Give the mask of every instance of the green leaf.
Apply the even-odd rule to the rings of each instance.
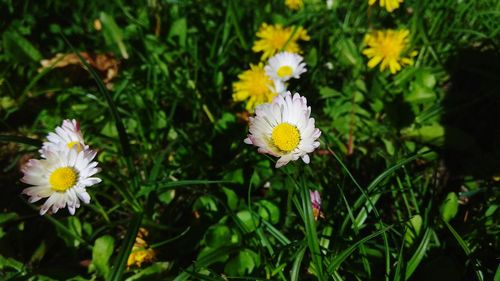
[[[395,149],[393,143],[391,141],[384,138],[382,138],[382,140],[384,144],[386,150],[389,155],[393,156],[395,152]]]
[[[335,45],[338,58],[339,62],[345,66],[360,67],[363,63],[361,57],[358,51],[357,46],[352,39],[343,38],[343,39],[338,40],[336,45]]]
[[[14,220],[19,218],[19,215],[17,213],[11,212],[7,212],[9,213],[1,213],[0,216],[0,225],[1,225],[9,221]]]
[[[28,61],[41,62],[42,56],[38,50],[26,39],[18,33],[14,31],[8,31],[3,33],[2,40],[3,38],[3,46],[5,54],[9,57],[13,59],[18,62],[30,62]]]
[[[192,206],[193,211],[217,211],[218,209],[215,199],[211,196],[209,195],[204,195],[200,197],[194,202],[193,207]]]
[[[66,220],[58,220],[51,216],[44,216],[49,221],[56,227],[56,231],[59,237],[63,239],[67,245],[71,247],[75,247],[72,242],[77,241],[73,243],[76,244],[83,243],[88,249],[92,248],[86,240],[82,238],[81,229],[81,224],[80,227],[80,231],[75,231],[74,227]]]
[[[92,251],[92,264],[95,268],[99,276],[105,277],[106,281],[110,271],[109,261],[114,249],[114,238],[108,235],[97,238]]]
[[[260,200],[258,203],[259,206],[258,211],[259,214],[263,219],[268,221],[274,224],[278,223],[280,218],[280,211],[278,207],[274,204],[271,202],[267,200]]]
[[[224,112],[221,117],[217,120],[216,125],[217,129],[222,130],[226,130],[230,124],[232,124],[236,122],[236,117],[233,113],[225,112]]]
[[[246,249],[239,252],[234,258],[230,259],[228,263],[226,263],[224,270],[225,273],[231,276],[242,276],[247,275],[252,273],[255,268],[259,266],[260,262],[259,257],[256,253],[248,249]]]
[[[109,121],[105,123],[100,132],[102,134],[105,136],[112,138],[114,138],[118,136],[118,133],[116,128],[112,121]]]
[[[246,210],[242,210],[237,213],[236,216],[242,223],[244,228],[245,228],[244,231],[247,232],[253,232],[257,227],[256,223],[258,222],[258,219],[253,217],[250,211]]]
[[[223,179],[227,181],[233,182],[237,184],[243,184],[244,182],[243,168],[242,170],[241,168],[229,172],[225,174]]]
[[[229,208],[229,209],[233,210],[237,209],[239,200],[237,194],[231,189],[224,187],[223,186],[222,190],[226,196],[227,200],[227,204]]]
[[[444,144],[444,140],[445,130],[443,126],[437,123],[433,123],[435,124],[425,126],[418,128],[407,128],[401,131],[402,136],[405,138],[415,140],[419,142],[441,146]]]
[[[173,22],[167,37],[168,39],[172,39],[174,37],[178,37],[178,41],[179,45],[183,48],[186,46],[187,30],[187,22],[186,18],[180,18]]]
[[[458,212],[458,207],[459,205],[458,200],[458,196],[453,192],[448,193],[448,194],[443,202],[440,207],[440,212],[443,220],[447,222],[448,222],[455,217]]]
[[[409,94],[404,96],[404,100],[410,103],[414,104],[425,103],[433,100],[436,99],[436,95],[434,91],[432,89],[418,83],[413,83],[413,84],[409,93]]]
[[[30,259],[30,264],[37,263],[41,261],[45,255],[45,254],[47,251],[47,246],[44,240],[42,240],[42,241],[32,255]]]
[[[207,246],[202,249],[199,253],[197,258],[197,262],[205,260],[208,257],[212,257],[210,264],[216,263],[220,262],[221,264],[229,259],[229,253],[225,253],[220,255],[213,255],[213,254],[218,252],[220,248],[221,250],[225,247],[213,248]]]
[[[406,224],[406,228],[404,236],[405,241],[407,246],[411,246],[414,242],[415,240],[420,234],[421,229],[422,225],[422,217],[419,215],[414,215]]]
[[[231,238],[232,236],[231,229],[227,226],[222,224],[219,224],[209,227],[205,234],[204,238],[207,245],[208,246],[212,248],[216,248],[225,245],[229,245],[227,244],[231,242]]]
[[[320,87],[319,91],[321,98],[325,99],[328,98],[335,97],[339,97],[343,95],[338,91],[332,88],[328,87]]]
[[[166,205],[168,205],[175,197],[175,190],[168,190],[168,191],[161,193],[158,197],[159,201]]]
[[[127,281],[148,280],[159,280],[161,279],[159,275],[161,273],[169,269],[170,265],[170,263],[166,262],[157,262],[153,264],[143,269],[142,269],[137,273],[124,280]],[[157,276],[157,278],[153,278],[153,276]]]
[[[416,79],[415,81],[423,86],[427,87],[427,88],[431,89],[435,87],[437,81],[435,76],[432,74],[431,70],[427,69],[418,69],[418,71],[416,73]]]
[[[102,22],[103,32],[104,37],[106,42],[110,45],[112,44],[116,44],[123,58],[128,59],[129,56],[123,41],[123,35],[122,31],[118,26],[112,16],[102,12],[100,14],[100,21]]]
[[[5,258],[4,256],[0,255],[0,270],[11,269],[12,269],[18,272],[24,272],[24,264],[12,258]]]
[[[0,97],[0,111],[3,110],[8,110],[16,105],[16,100],[13,99],[13,98],[6,96],[2,97]]]
[[[312,68],[316,67],[318,60],[317,49],[313,47],[314,48],[310,48],[307,54],[306,59],[307,65],[311,68]]]
[[[77,237],[81,237],[82,235],[82,225],[78,217],[71,216],[63,220],[61,220],[61,224],[66,228],[56,228],[59,237],[63,239],[67,246],[72,247],[78,247],[82,241],[76,238]]]

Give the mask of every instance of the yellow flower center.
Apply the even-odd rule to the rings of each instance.
[[[67,143],[67,147],[70,149],[74,148],[76,146],[77,151],[80,152],[82,151],[82,146],[80,142],[76,141],[72,141],[72,142]]]
[[[280,32],[276,32],[270,39],[269,37],[271,45],[277,50],[279,50],[284,47],[288,40],[289,39],[291,32],[290,33],[290,34],[287,34],[287,32],[282,31]]]
[[[395,58],[395,59],[399,58],[403,48],[403,42],[400,42],[390,37],[386,37],[381,41],[380,46],[380,50],[384,57],[389,58]]]
[[[73,168],[69,167],[61,167],[52,172],[50,176],[49,181],[50,184],[52,189],[58,192],[63,192],[70,188],[74,186],[77,180],[77,173]]]
[[[294,126],[290,124],[286,123],[281,123],[273,129],[272,135],[272,139],[275,146],[279,149],[285,152],[290,152],[294,150],[298,145],[300,141],[300,135],[298,129]]]
[[[381,31],[374,31],[366,35],[365,42],[369,46],[362,53],[369,58],[368,65],[369,68],[373,68],[380,64],[380,70],[383,71],[388,67],[393,75],[400,70],[403,65],[412,65],[413,61],[412,59],[417,53],[413,51],[409,51],[406,55],[404,50],[407,50],[409,43],[409,36],[410,34],[408,30],[385,30]]]
[[[283,78],[289,76],[293,73],[293,69],[289,66],[281,66],[277,71],[278,76],[281,78]]]

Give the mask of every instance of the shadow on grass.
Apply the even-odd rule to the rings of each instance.
[[[442,122],[445,127],[445,144],[444,159],[452,177],[472,175],[478,178],[489,179],[500,172],[500,118],[500,53],[492,46],[460,50],[446,65],[450,74],[450,87],[443,102],[444,112]]]

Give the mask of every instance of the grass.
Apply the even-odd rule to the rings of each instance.
[[[364,1],[335,1],[329,9],[324,1],[308,0],[301,11],[290,11],[282,1],[151,1],[140,3],[84,1],[39,3],[0,0],[0,160],[2,164],[0,208],[0,280],[430,280],[495,280],[499,275],[499,164],[498,94],[500,27],[498,1],[407,0],[391,14]],[[288,88],[306,96],[318,128],[322,129],[321,146],[312,154],[309,166],[299,161],[274,169],[275,158],[257,153],[255,148],[242,143],[248,131],[243,104],[232,102],[232,84],[251,63],[258,63],[260,55],[250,51],[262,22],[305,27],[312,40],[300,43],[308,70],[300,79],[292,81]],[[88,188],[92,200],[71,217],[65,209],[42,217],[20,192],[28,186],[20,182],[20,167],[30,158],[37,158],[41,142],[63,119],[79,119],[86,142],[97,151],[102,183]],[[366,67],[363,38],[371,29],[404,28],[410,29],[412,49],[419,51],[413,66],[406,67],[395,75]],[[128,268],[127,260],[142,229],[149,231],[144,239],[155,251],[155,260]],[[40,60],[54,58],[57,53],[75,54],[75,65],[40,69]],[[322,201],[320,217],[316,220],[308,191],[319,190]]]

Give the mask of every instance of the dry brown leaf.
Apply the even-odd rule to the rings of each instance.
[[[118,75],[118,70],[119,62],[114,55],[106,53],[99,54],[95,55],[91,55],[86,52],[80,52],[80,55],[85,59],[87,63],[97,70],[103,79],[104,83],[108,84],[113,79]],[[37,70],[40,72],[47,68],[63,68],[72,65],[81,65],[80,58],[74,53],[67,54],[57,53],[53,58],[49,59],[45,59],[40,62],[42,67]]]

